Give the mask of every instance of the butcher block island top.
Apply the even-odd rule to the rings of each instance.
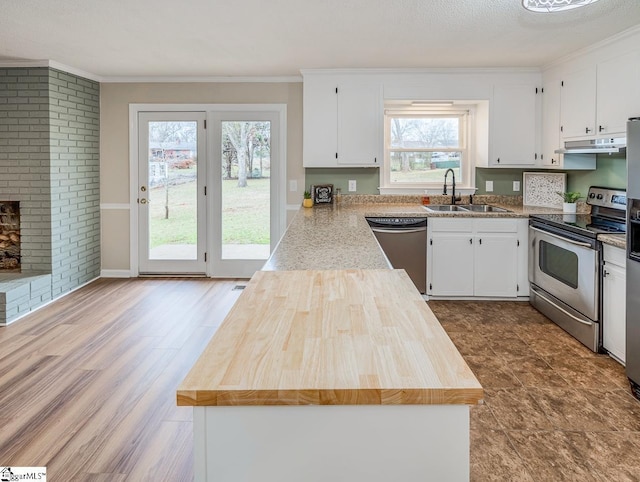
[[[484,397],[481,386],[403,269],[351,270],[264,271],[256,273],[177,391],[178,406],[298,405],[387,405],[416,404],[429,405],[476,404]]]

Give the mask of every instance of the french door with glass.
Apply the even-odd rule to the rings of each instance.
[[[138,161],[139,166],[137,203],[138,209],[138,262],[140,274],[185,274],[206,275],[206,183],[207,165],[205,127],[206,114],[202,112],[138,112]]]
[[[280,164],[280,125],[278,112],[269,111],[248,111],[240,110],[208,112],[211,125],[209,129],[213,175],[211,230],[212,240],[212,276],[224,276],[250,277],[263,266],[281,233],[281,217],[278,211],[278,179],[283,168]]]

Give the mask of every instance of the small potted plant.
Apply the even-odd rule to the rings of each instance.
[[[568,213],[576,213],[576,203],[581,197],[581,192],[557,192],[563,199],[563,212]]]
[[[303,198],[304,196],[303,202],[303,206],[306,208],[311,208],[313,205],[313,201],[311,195],[312,194],[308,191],[304,191]]]

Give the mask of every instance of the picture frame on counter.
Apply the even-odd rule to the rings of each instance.
[[[333,195],[334,191],[333,184],[326,184],[322,185],[315,185],[311,186],[311,192],[314,205],[331,204],[333,201]]]

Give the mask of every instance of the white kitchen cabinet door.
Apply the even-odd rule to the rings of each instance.
[[[335,79],[324,76],[304,76],[303,92],[303,167],[310,168],[337,167],[337,84]]]
[[[435,218],[428,221],[429,239],[427,255],[428,277],[428,294],[435,297],[476,297],[515,298],[519,295],[518,284],[524,267],[524,277],[526,281],[527,257],[526,229],[528,223],[526,219],[501,218]],[[520,240],[523,233],[525,238]],[[527,294],[526,289],[523,296]]]
[[[465,297],[473,296],[474,290],[474,250],[472,233],[441,233],[437,232],[431,234],[428,247],[427,264],[429,272],[428,281],[428,294],[435,296],[442,296]]]
[[[381,101],[381,87],[379,83],[346,81],[338,85],[337,116],[337,151],[338,155],[337,162],[341,165],[353,165],[376,166],[380,164],[381,158],[381,139],[383,111]]]
[[[494,87],[493,101],[491,105],[490,144],[490,167],[535,167],[537,160],[537,105],[538,101],[536,85],[532,84],[518,84],[516,85],[500,85]]]
[[[561,134],[563,138],[582,138],[591,137],[596,134],[596,75],[594,66],[567,74],[562,77],[561,88]]]
[[[621,362],[625,363],[626,341],[626,270],[624,266],[625,260],[625,253],[622,249],[604,245],[603,287],[603,346],[610,354]]]
[[[632,52],[597,64],[597,135],[626,135],[626,122],[629,117],[640,115],[640,90],[638,86],[640,82],[640,52]]]
[[[327,168],[357,166],[377,166],[381,164],[382,154],[382,121],[383,113],[382,106],[381,83],[374,81],[323,75],[305,75],[303,91],[303,165],[307,168]]]
[[[483,233],[477,235],[475,239],[474,268],[474,295],[484,297],[517,297],[517,274],[518,258],[517,245],[518,241],[516,233]]]
[[[542,99],[542,165],[547,168],[559,168],[561,159],[559,154],[554,151],[560,148],[560,101],[561,83],[560,79],[555,78],[544,82],[543,86]]]

